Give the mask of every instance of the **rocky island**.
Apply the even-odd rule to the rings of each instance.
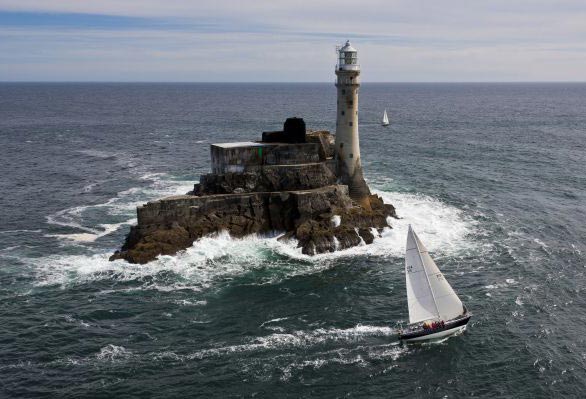
[[[389,224],[389,218],[396,216],[394,207],[371,193],[364,179],[360,159],[358,128],[358,107],[359,69],[355,49],[348,43],[339,50],[339,59],[336,68],[338,95],[337,127],[335,137],[329,131],[308,131],[302,118],[288,118],[282,131],[264,132],[261,141],[211,144],[211,173],[202,175],[198,184],[188,194],[164,198],[141,206],[137,208],[138,224],[132,227],[121,250],[114,253],[109,260],[124,259],[132,263],[146,263],[161,255],[172,255],[190,246],[201,237],[225,230],[233,237],[241,237],[251,234],[280,234],[280,239],[296,239],[304,254],[313,255],[371,243]]]

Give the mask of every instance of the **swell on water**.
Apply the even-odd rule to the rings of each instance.
[[[184,194],[193,188],[194,181],[176,180],[167,179],[165,174],[157,173],[151,173],[140,176],[140,180],[148,182],[144,188],[135,187],[119,192],[116,196],[102,203],[76,206],[62,210],[47,216],[47,224],[70,228],[78,232],[59,234],[47,234],[46,236],[61,239],[72,242],[85,243],[94,242],[98,239],[114,232],[124,226],[131,225],[136,223],[135,209],[148,200],[168,195]],[[114,223],[92,223],[87,214],[96,214],[105,219],[114,217],[123,218],[125,221]]]

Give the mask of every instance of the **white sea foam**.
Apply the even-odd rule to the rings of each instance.
[[[299,330],[286,333],[273,333],[263,337],[253,337],[245,338],[241,344],[208,348],[185,354],[179,354],[171,350],[140,355],[122,346],[110,344],[103,347],[93,356],[82,358],[67,358],[68,363],[82,364],[96,362],[123,362],[131,359],[148,357],[155,361],[184,361],[223,357],[238,354],[258,353],[268,351],[284,351],[288,354],[290,349],[297,348],[307,348],[321,345],[342,344],[350,344],[349,347],[340,347],[317,353],[315,359],[290,364],[283,369],[285,375],[289,375],[296,370],[302,369],[306,367],[320,368],[329,364],[366,366],[370,359],[383,360],[395,360],[409,349],[395,341],[391,343],[380,345],[371,345],[365,344],[365,339],[375,337],[385,338],[395,336],[397,332],[392,328],[383,326],[358,325],[354,327],[344,329],[334,328],[321,328],[313,330]]]
[[[333,227],[337,227],[340,226],[341,222],[341,216],[339,215],[333,215],[331,219],[331,224],[332,222]]]
[[[404,345],[397,341],[386,345],[369,348],[369,358],[374,359],[379,359],[383,360],[387,359],[396,360],[402,355],[408,351],[408,346]]]
[[[258,327],[262,327],[261,328],[268,324],[274,323],[285,320],[289,319],[289,317],[283,317],[281,318],[277,318],[265,321]]]
[[[410,194],[380,191],[376,193],[384,199],[385,203],[389,203],[394,205],[401,220],[391,219],[392,230],[383,235],[388,246],[392,247],[393,254],[400,257],[404,256],[408,226],[410,223],[429,251],[438,252],[445,254],[452,254],[475,248],[475,243],[469,239],[469,235],[474,232],[476,225],[472,219],[466,217],[461,210],[431,197],[419,194]]]
[[[88,150],[79,150],[78,152],[86,155],[91,157],[104,159],[113,158],[119,155],[119,154],[106,151],[96,150],[90,149]]]
[[[13,245],[15,246],[3,247],[5,248],[0,248],[0,253],[4,252],[8,252],[12,251],[21,247],[21,245]]]
[[[351,365],[366,366],[371,360],[396,360],[404,354],[409,352],[410,348],[406,345],[402,345],[400,341],[396,340],[390,343],[379,345],[361,345],[346,347],[341,347],[336,349],[315,353],[316,359],[310,359],[299,362],[293,363],[282,369],[286,377],[288,371],[300,370],[307,367],[318,369],[328,365]]]
[[[37,270],[37,281],[39,285],[82,283],[92,280],[115,279],[126,281],[139,280],[170,271],[182,277],[176,281],[151,281],[141,289],[155,289],[163,291],[179,289],[201,290],[210,287],[215,282],[242,275],[251,271],[271,269],[258,283],[272,283],[293,276],[320,272],[334,266],[338,258],[370,255],[385,257],[403,257],[408,224],[413,225],[429,250],[447,254],[454,254],[474,247],[474,243],[468,240],[468,236],[474,229],[474,224],[463,216],[459,210],[427,196],[409,194],[378,192],[386,202],[394,204],[401,219],[391,219],[393,228],[384,230],[381,237],[375,239],[373,244],[360,246],[337,252],[322,254],[313,257],[302,254],[295,240],[283,241],[274,236],[266,237],[253,235],[242,239],[232,238],[225,232],[200,239],[191,247],[174,256],[160,256],[157,260],[145,265],[133,265],[122,261],[108,262],[109,253],[93,255],[50,256],[40,261],[34,260]],[[92,226],[87,233],[77,233],[76,239],[90,241],[109,233],[124,224]],[[158,182],[162,175],[150,174],[142,177]],[[173,190],[184,190],[185,186],[177,183]],[[287,262],[282,259],[292,260]]]
[[[78,243],[90,243],[117,230],[123,226],[136,224],[135,209],[146,201],[168,195],[184,194],[193,188],[194,181],[176,180],[167,179],[165,174],[159,173],[150,173],[139,177],[143,180],[151,182],[144,187],[136,187],[118,192],[116,196],[103,203],[77,206],[62,210],[46,217],[47,223],[83,231],[65,234],[47,234],[46,237],[52,237]],[[105,218],[109,216],[128,217],[123,222],[111,223],[92,224],[86,216],[88,212],[97,212]]]
[[[192,301],[184,299],[182,300],[176,300],[172,302],[181,306],[203,306],[207,305],[207,301],[205,300],[198,300]]]
[[[49,256],[40,262],[33,260],[37,265],[37,280],[39,285],[66,285],[70,283],[81,283],[93,280],[114,279],[124,281],[141,280],[146,277],[155,276],[162,272],[171,271],[181,277],[182,282],[151,282],[144,288],[164,291],[178,289],[188,289],[198,291],[209,286],[215,280],[239,275],[255,269],[266,267],[265,256],[266,249],[280,245],[288,249],[287,244],[282,244],[275,240],[254,236],[243,239],[234,239],[224,232],[203,238],[186,250],[174,256],[161,256],[156,260],[145,265],[130,264],[121,260],[109,262],[109,254],[57,256]]]
[[[288,365],[282,369],[281,381],[288,381],[292,378],[293,374],[307,368],[310,368],[314,370],[320,369],[328,365],[356,365],[360,367],[366,367],[369,362],[365,360],[362,355],[358,354],[359,355],[339,355],[336,357],[324,358],[320,358],[312,360],[307,360],[300,362],[296,362]]]
[[[64,318],[68,323],[73,323],[78,324],[83,327],[86,328],[90,327],[90,324],[82,320],[79,320],[74,317],[71,315],[65,315]]]
[[[309,347],[331,342],[356,342],[361,340],[366,337],[372,337],[377,336],[386,337],[396,335],[396,330],[392,328],[384,326],[378,326],[358,325],[354,327],[346,329],[339,329],[335,328],[310,330],[311,331],[295,331],[288,333],[276,333],[261,337],[254,338],[251,342],[242,344],[222,347],[205,349],[194,353],[187,357],[191,359],[198,359],[210,357],[222,356],[227,354],[268,350],[280,350],[294,347],[296,348]]]
[[[507,287],[512,285],[516,285],[517,284],[516,280],[512,279],[505,279],[505,282],[490,284],[483,287],[488,290],[493,290]]]
[[[100,349],[100,352],[96,354],[96,359],[103,361],[112,361],[110,362],[126,359],[132,356],[132,352],[128,350],[122,346],[118,346],[110,344]]]
[[[119,223],[105,224],[98,224],[99,230],[92,230],[96,232],[83,233],[61,234],[48,234],[44,236],[49,237],[53,237],[66,240],[73,241],[79,243],[84,243],[95,242],[98,238],[103,237],[116,231],[123,226],[135,224],[137,220],[136,218],[131,218],[124,222]]]
[[[389,224],[393,227],[384,229],[380,237],[375,238],[374,244],[368,245],[363,245],[332,253],[321,254],[311,257],[303,255],[298,251],[290,252],[290,256],[316,262],[321,262],[326,259],[332,259],[343,257],[370,255],[385,257],[403,257],[405,252],[406,239],[409,223],[415,229],[429,251],[439,253],[443,255],[452,255],[476,249],[476,243],[468,238],[475,231],[475,222],[463,215],[462,211],[433,198],[423,195],[375,191],[375,193],[382,197],[385,203],[394,204],[400,219],[389,218]]]
[[[515,304],[519,306],[523,306],[524,303],[522,301],[520,296],[517,296],[515,300]]]

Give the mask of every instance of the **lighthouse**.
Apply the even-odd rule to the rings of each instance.
[[[357,50],[347,41],[345,45],[337,49],[338,55],[338,62],[336,66],[337,107],[336,130],[335,146],[337,174],[342,183],[348,185],[351,198],[366,209],[370,209],[370,203],[369,199],[370,191],[364,179],[361,164],[358,123],[358,94],[360,83],[360,68],[357,55]]]

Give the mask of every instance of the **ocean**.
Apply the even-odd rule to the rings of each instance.
[[[360,90],[360,140],[365,175],[371,189],[395,206],[400,217],[373,245],[312,257],[304,256],[293,242],[281,243],[271,236],[234,239],[225,234],[204,238],[177,256],[163,256],[146,266],[107,261],[136,221],[135,206],[161,197],[189,191],[202,173],[208,172],[210,143],[259,139],[262,131],[279,129],[288,116],[303,116],[309,128],[334,130],[336,99],[334,84],[77,84],[1,83],[0,88],[0,372],[0,397],[200,397],[204,398],[393,397],[491,397],[514,398],[581,397],[586,390],[586,230],[586,84],[363,84]],[[439,343],[406,346],[397,340],[397,332],[408,320],[403,266],[407,225],[413,226],[446,276],[474,316],[465,333]],[[392,125],[383,129],[379,121],[387,107]]]

